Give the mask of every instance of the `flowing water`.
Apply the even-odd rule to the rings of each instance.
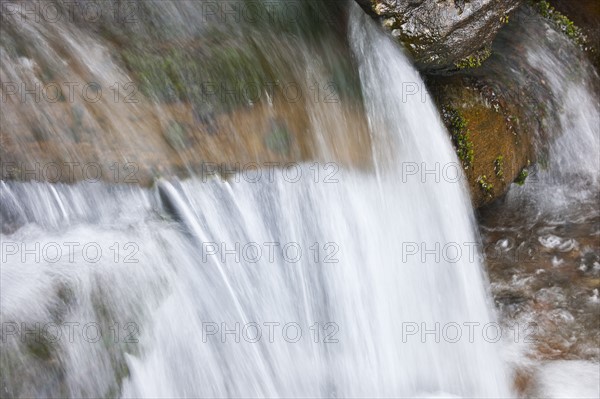
[[[600,106],[597,92],[599,83],[599,78],[593,66],[582,51],[564,35],[557,31],[540,17],[523,12],[518,16],[519,24],[501,34],[496,41],[496,58],[494,66],[502,79],[518,86],[530,95],[516,99],[523,105],[544,111],[534,141],[539,159],[536,166],[531,170],[532,177],[524,187],[513,186],[506,199],[512,207],[525,206],[526,214],[537,213],[537,218],[547,218],[565,213],[563,220],[573,216],[576,212],[573,205],[587,205],[581,217],[593,216],[597,208],[588,206],[597,201],[600,175],[600,138],[598,134]]]
[[[503,322],[509,325],[529,326],[536,338],[525,343],[521,339],[516,362],[521,368],[521,379],[533,381],[521,394],[548,397],[595,397],[599,395],[598,372],[600,334],[598,293],[600,285],[600,103],[597,90],[600,80],[584,54],[565,36],[538,17],[522,13],[518,24],[501,34],[496,42],[497,66],[500,74],[534,95],[528,99],[530,106],[547,111],[541,122],[536,142],[539,159],[537,164],[529,169],[529,176],[522,187],[515,184],[503,199],[484,211],[480,219],[494,294]]]
[[[101,20],[90,27],[74,20],[53,24],[15,17],[2,26],[1,82],[96,81],[106,96],[93,103],[76,95],[72,101],[21,101],[15,94],[2,106],[3,170],[0,195],[2,261],[0,288],[2,326],[1,387],[3,397],[427,397],[512,397],[511,372],[501,358],[504,345],[487,326],[497,326],[487,287],[470,200],[462,182],[440,172],[459,163],[438,114],[426,92],[406,97],[407,87],[423,87],[422,80],[402,50],[355,6],[341,2],[325,9],[320,2],[253,2],[273,6],[268,16],[285,15],[295,3],[302,15],[292,22],[261,24],[259,18],[222,21],[206,1],[137,3],[138,22],[130,25]],[[194,84],[199,79],[218,84],[237,79],[259,85],[259,97],[206,96],[207,86]],[[104,174],[97,180],[78,167],[71,178],[49,178],[37,164],[97,163]],[[138,102],[126,102],[106,89],[117,82],[123,87],[133,79],[146,84],[136,91]],[[289,92],[265,89],[273,82],[294,82],[305,95],[291,102]],[[586,93],[580,84],[572,86],[548,76],[556,95]],[[565,131],[590,119],[567,115],[562,120]],[[227,162],[228,170],[205,170],[207,162]],[[530,63],[545,55],[547,50],[531,51]],[[557,370],[550,368],[540,378],[552,379]],[[254,165],[249,170],[230,167],[235,163]],[[122,175],[142,176],[131,183]],[[586,137],[595,138],[592,123]],[[593,171],[592,160],[581,167]]]
[[[465,189],[460,183],[415,178],[402,183],[402,163],[458,164],[449,140],[432,103],[402,99],[403,83],[423,83],[402,51],[354,6],[348,15],[348,56],[356,60],[355,80],[359,82],[359,105],[368,135],[363,149],[374,162],[364,170],[303,162],[294,170],[303,177],[290,179],[288,169],[274,168],[272,178],[253,182],[235,175],[226,180],[196,176],[181,181],[169,174],[152,188],[87,181],[71,184],[36,182],[2,182],[2,212],[10,227],[2,237],[5,259],[2,268],[2,318],[8,329],[3,334],[2,389],[7,396],[122,396],[126,397],[243,396],[410,396],[443,394],[461,396],[506,396],[509,384],[496,346],[480,338],[438,342],[442,326],[494,321],[485,293],[485,280],[477,253],[452,261],[423,261],[420,253],[407,255],[406,244],[434,246],[438,243],[475,243],[474,221]],[[337,149],[348,147],[342,134],[333,135],[338,142],[328,148],[326,128],[344,119],[344,104],[328,107],[326,115],[313,104],[306,111],[311,122],[309,129],[321,145],[313,159],[333,159]],[[154,145],[140,130],[132,139],[119,137],[128,125],[105,129],[112,137],[92,138],[92,151],[111,151],[112,140],[134,148]],[[276,62],[316,64],[328,62],[308,59],[307,40],[297,37],[286,45],[289,52],[273,59],[270,68],[277,69]],[[111,63],[80,54],[88,69],[120,73]],[[120,106],[108,103],[87,108],[102,113],[116,111],[111,125],[119,121]],[[3,59],[3,73],[24,73],[7,54]],[[190,3],[170,4],[179,13],[199,11]],[[266,42],[256,53],[281,50],[281,43]],[[79,141],[65,139],[65,150],[77,151]],[[39,246],[41,259],[22,251]],[[98,54],[105,53],[100,44],[91,41],[86,51],[96,47]],[[74,42],[68,26],[57,33]],[[25,327],[34,331],[28,339],[21,340]],[[16,111],[12,119],[33,117]],[[36,322],[42,332],[35,337]],[[33,62],[18,58],[21,65]],[[44,113],[41,105],[33,111]]]

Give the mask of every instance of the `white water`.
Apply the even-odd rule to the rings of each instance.
[[[544,122],[548,137],[539,138],[540,146],[545,145],[547,149],[545,159],[532,177],[528,179],[523,187],[513,186],[507,197],[514,207],[521,207],[524,200],[531,203],[530,207],[534,213],[555,219],[584,219],[597,215],[600,190],[600,102],[593,88],[598,87],[598,77],[592,64],[567,36],[555,30],[541,19],[524,20],[520,27],[519,36],[523,38],[523,45],[526,50],[525,68],[540,73],[549,93],[548,97],[535,99],[546,109],[551,111]],[[512,70],[512,80],[522,81],[524,74],[517,70]]]
[[[553,398],[596,398],[600,393],[600,389],[598,379],[598,363],[578,360],[572,360],[570,361],[561,361],[549,362],[543,365],[538,372],[538,391],[540,397]]]
[[[35,358],[33,349],[14,335],[2,334],[2,389],[7,396],[240,397],[407,397],[424,396],[501,397],[509,395],[509,381],[498,355],[499,345],[486,342],[480,327],[493,320],[485,289],[486,282],[478,256],[468,259],[466,243],[477,243],[472,212],[464,186],[433,177],[402,179],[402,162],[425,163],[429,169],[458,162],[432,102],[402,101],[403,82],[423,83],[400,49],[355,9],[351,17],[350,37],[359,70],[376,165],[374,173],[340,170],[335,183],[315,182],[309,165],[302,166],[303,178],[292,184],[276,172],[274,182],[160,181],[155,189],[82,183],[70,186],[35,183],[2,183],[2,212],[25,224],[14,233],[2,235],[3,250],[11,243],[24,243],[28,248],[53,242],[96,243],[104,252],[97,263],[87,262],[79,248],[50,263],[52,251],[37,262],[33,256],[8,255],[1,268],[1,306],[3,327],[7,323],[56,323],[65,330],[48,355]],[[406,243],[425,245],[428,249],[456,242],[464,253],[457,263],[404,253]],[[223,243],[229,249],[255,242],[263,251],[261,261],[249,262],[248,257],[205,255],[203,243]],[[202,336],[210,324],[230,328],[255,322],[263,329],[260,342],[236,341],[234,334]],[[66,322],[100,323],[103,338],[93,344],[76,333],[72,343],[67,338]],[[442,335],[420,333],[402,338],[405,324],[431,329],[457,323],[463,335],[455,344]],[[271,262],[264,243],[296,243],[303,251],[297,263],[286,261],[277,249]],[[282,334],[282,325],[297,322],[303,336],[293,344],[294,329]],[[464,323],[479,323],[471,343]],[[265,323],[278,323],[270,343]],[[314,343],[314,323],[320,325],[319,343]],[[333,251],[336,263],[326,263],[323,257]],[[132,257],[139,263],[124,262],[133,249],[140,248]],[[121,251],[116,259],[111,248],[116,241]],[[310,247],[319,242],[319,261]],[[125,342],[129,330],[139,342]],[[118,321],[120,336],[108,329]],[[323,342],[327,333],[336,342]],[[131,321],[132,330],[122,329]]]
[[[550,112],[542,122],[546,132],[537,136],[539,164],[530,169],[531,173],[523,186],[513,184],[502,202],[493,210],[504,217],[487,228],[504,230],[508,236],[497,242],[511,242],[524,246],[533,236],[541,245],[506,270],[506,282],[495,281],[495,292],[509,293],[522,298],[542,296],[545,291],[568,292],[568,303],[552,305],[556,312],[565,312],[566,317],[552,328],[541,328],[534,344],[523,342],[516,344],[509,343],[515,353],[510,361],[532,375],[532,384],[528,387],[527,396],[550,398],[594,398],[600,396],[597,331],[585,325],[589,319],[597,328],[599,312],[594,286],[583,283],[582,277],[598,276],[596,269],[582,267],[584,253],[598,254],[598,218],[600,212],[600,104],[597,91],[599,78],[594,67],[581,50],[563,33],[558,32],[540,17],[519,19],[519,24],[500,34],[502,67],[509,81],[538,90],[535,105]],[[532,307],[522,307],[513,314],[506,312],[504,322],[511,324],[526,325],[533,322],[540,326],[551,316],[540,310],[544,305],[539,302]],[[571,343],[576,343],[582,349],[577,353],[561,349],[561,358],[557,360],[540,350],[539,344],[545,345],[560,336],[563,328]],[[540,283],[545,273],[551,273],[561,267],[555,281]],[[558,249],[564,252],[550,259],[544,259],[544,252]],[[526,267],[532,263],[536,266],[535,274],[529,272]],[[576,301],[577,296],[585,298],[584,305]],[[571,270],[577,270],[577,277],[569,276]],[[539,77],[542,81],[530,80],[531,75]],[[585,245],[577,241],[582,239],[590,239]]]

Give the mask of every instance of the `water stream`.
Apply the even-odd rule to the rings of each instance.
[[[3,397],[514,397],[511,366],[503,360],[504,341],[493,339],[498,323],[483,263],[477,225],[464,180],[447,178],[461,168],[436,108],[425,92],[406,97],[407,87],[425,87],[404,50],[353,3],[338,2],[322,11],[318,2],[277,2],[278,7],[299,4],[300,16],[290,24],[222,20],[208,8],[210,1],[157,1],[136,7],[138,23],[127,25],[104,20],[91,27],[73,20],[51,25],[17,17],[2,27],[2,82],[95,81],[106,96],[94,104],[80,96],[58,103],[22,101],[14,95],[3,108],[3,179],[0,183],[2,357],[0,384]],[[597,126],[584,115],[594,110],[579,109],[580,114],[560,117],[564,132],[582,129],[580,145],[551,158],[560,165],[597,143]],[[207,101],[206,86],[194,84],[199,76],[213,83],[238,75],[261,88],[253,100],[214,95]],[[104,175],[96,180],[77,166],[73,178],[48,179],[43,165],[97,162]],[[558,66],[547,71],[555,97],[566,98],[565,109],[587,93],[581,85],[567,86]],[[117,82],[124,86],[134,76],[148,85],[135,93],[139,102],[116,101],[108,87]],[[284,89],[266,90],[274,81],[294,83],[305,96],[292,102]],[[598,164],[591,158],[572,173],[592,172],[596,185]],[[546,53],[530,51],[529,63],[559,63],[558,59],[537,59]],[[229,164],[225,178],[222,169],[206,171],[206,164],[223,161]],[[157,53],[172,62],[149,68]],[[288,13],[275,7],[266,14],[272,17]],[[128,173],[141,178],[130,183],[122,177]],[[251,168],[229,168],[237,163]]]

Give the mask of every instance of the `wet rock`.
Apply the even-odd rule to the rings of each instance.
[[[583,37],[575,38],[575,40],[582,41],[582,45],[590,57],[597,70],[600,70],[600,2],[596,0],[580,0],[576,1],[570,0],[551,0],[547,2],[554,9],[553,16],[561,26],[561,28],[575,34],[577,29]]]
[[[523,311],[526,307],[529,299],[520,293],[505,290],[494,295],[495,303],[499,310],[499,311],[504,313],[510,316],[510,317],[514,317]]]
[[[555,287],[550,288],[543,288],[538,291],[535,296],[535,300],[543,306],[557,307],[566,305],[566,296],[561,288]]]
[[[529,368],[521,367],[514,370],[514,386],[515,392],[519,394],[519,397],[530,397],[530,394],[533,388],[534,378],[534,371]]]
[[[441,72],[456,69],[479,66],[490,55],[490,46],[499,29],[509,21],[510,13],[521,4],[523,0],[458,0],[454,1],[424,0],[356,0],[369,13],[378,18],[387,29],[404,44],[413,56],[418,68],[431,72]]]
[[[0,183],[2,188],[0,191],[0,232],[8,235],[13,233],[26,223],[26,219],[16,200],[5,188],[4,183]]]
[[[474,205],[479,207],[489,203],[504,194],[528,164],[533,152],[530,135],[531,131],[524,122],[527,118],[518,103],[511,101],[484,80],[467,76],[454,76],[452,77],[430,77],[428,81],[429,87],[441,112],[460,160],[462,162]]]

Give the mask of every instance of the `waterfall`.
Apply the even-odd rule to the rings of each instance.
[[[581,49],[566,35],[558,31],[542,18],[526,8],[517,15],[518,22],[499,34],[495,44],[495,55],[499,57],[491,62],[500,80],[513,83],[529,94],[518,97],[516,101],[523,107],[533,107],[535,116],[542,115],[538,131],[534,132],[534,142],[536,149],[536,165],[529,168],[530,176],[522,187],[513,185],[506,197],[507,208],[518,210],[521,218],[526,213],[532,220],[577,221],[589,220],[599,215],[597,204],[600,190],[600,134],[600,103],[597,93],[600,81],[594,67]]]
[[[541,72],[549,88],[554,107],[550,105],[550,100],[539,100],[554,112],[547,123],[552,131],[547,153],[531,184],[526,184],[521,193],[515,192],[510,195],[534,197],[541,212],[556,214],[565,213],[575,215],[572,207],[580,207],[581,214],[586,218],[598,214],[598,204],[600,192],[600,147],[600,104],[597,93],[593,89],[598,87],[599,78],[590,62],[566,36],[550,28],[545,24],[540,25],[545,28],[544,36],[548,38],[542,41],[534,41],[530,35],[527,43],[527,62],[529,66]],[[525,25],[529,32],[535,31],[536,27]]]
[[[183,179],[170,175],[156,181],[152,188],[105,182],[62,183],[3,181],[0,189],[2,224],[1,310],[3,327],[1,377],[2,395],[41,397],[433,397],[509,397],[508,373],[499,357],[501,343],[494,339],[494,317],[488,297],[471,206],[449,138],[419,75],[401,49],[354,6],[349,13],[348,39],[357,67],[361,104],[357,106],[366,122],[372,168],[304,161],[284,168],[254,171],[251,177],[237,173],[224,180],[196,175]],[[342,110],[328,117],[311,106],[308,113],[317,144],[329,142],[324,129],[345,117]],[[317,160],[337,153],[345,146],[343,131],[334,135],[338,147],[317,149]],[[407,96],[407,87],[420,87],[419,95]],[[36,339],[21,339],[25,327]],[[307,50],[297,51],[308,60]]]
[[[584,327],[588,323],[595,327],[598,322],[598,283],[588,284],[600,275],[598,229],[600,218],[600,104],[597,91],[600,81],[594,67],[581,49],[567,36],[530,9],[524,8],[515,17],[517,22],[499,34],[495,42],[487,73],[498,81],[513,83],[520,94],[514,100],[536,122],[537,130],[532,131],[536,162],[527,168],[529,175],[522,186],[513,184],[506,195],[483,212],[480,222],[485,241],[490,244],[488,267],[493,280],[492,289],[496,298],[513,297],[518,300],[498,300],[503,322],[509,325],[533,323],[539,329],[535,340],[525,344],[517,345],[511,356],[516,368],[530,374],[533,384],[522,388],[526,396],[553,397],[595,397],[600,394],[598,382],[597,329]],[[566,336],[581,349],[569,351],[568,357],[544,356],[542,347],[561,335]],[[543,293],[553,291],[548,299],[554,311],[564,312],[560,322],[548,329],[547,322],[554,316],[538,309],[544,307]],[[560,302],[561,294],[569,300]]]

